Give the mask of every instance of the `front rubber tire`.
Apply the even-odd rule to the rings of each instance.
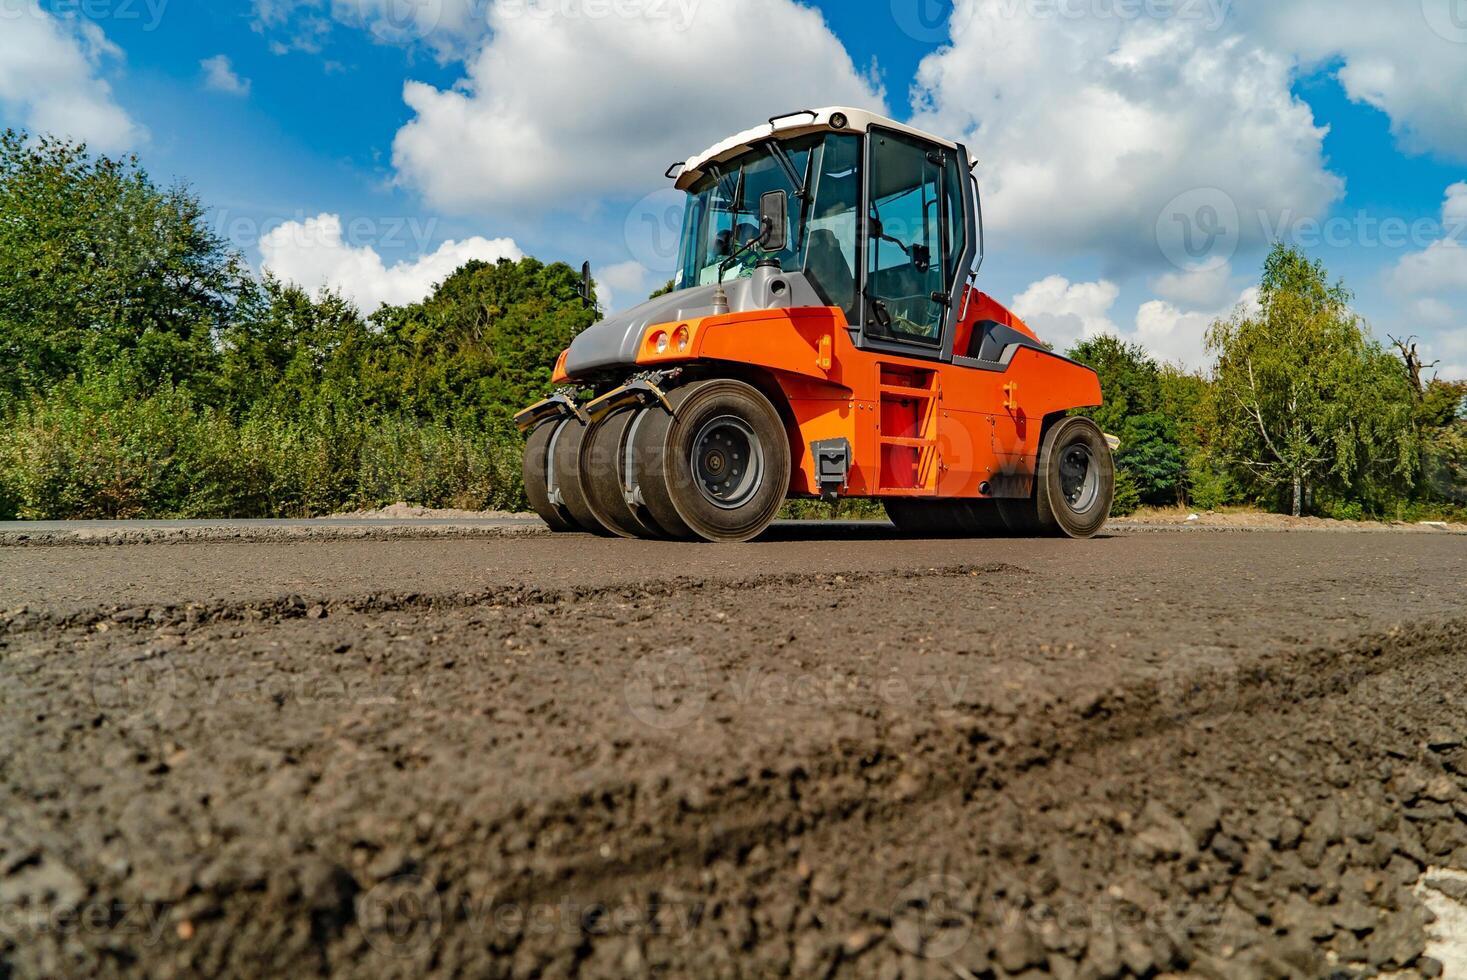
[[[588,469],[587,448],[595,422],[584,426],[576,419],[568,419],[555,442],[553,457],[554,471],[564,508],[581,529],[603,536],[614,536],[614,532],[601,521],[589,502],[586,493],[586,481]]]
[[[526,495],[533,510],[553,532],[566,533],[582,530],[564,505],[551,502],[553,471],[550,454],[557,441],[556,436],[569,419],[556,419],[539,424],[528,436],[522,467],[522,475]]]
[[[1016,534],[1061,536],[1079,539],[1093,537],[1103,528],[1108,518],[1114,495],[1114,461],[1108,444],[1098,426],[1089,418],[1072,416],[1060,419],[1046,433],[1040,448],[1034,493],[1028,501],[1001,501],[1000,509],[1005,521]]]
[[[781,418],[764,395],[746,383],[726,378],[691,383],[668,394],[674,415],[654,409],[639,428],[633,447],[640,489],[650,515],[657,526],[675,538],[725,543],[744,542],[758,536],[773,522],[789,491],[791,465],[789,439]]]
[[[589,508],[600,523],[618,535],[629,538],[662,539],[668,536],[651,521],[644,508],[629,504],[626,497],[626,468],[627,442],[639,413],[647,411],[663,411],[660,407],[650,409],[634,407],[619,410],[608,415],[592,428],[587,437],[582,459],[581,486]]]

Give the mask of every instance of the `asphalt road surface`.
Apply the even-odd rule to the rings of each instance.
[[[0,976],[286,975],[1063,977],[1453,975],[1467,914],[1467,537],[1445,534],[1127,532],[1092,540],[903,541],[885,527],[786,525],[756,544],[715,547],[541,535],[0,547]]]

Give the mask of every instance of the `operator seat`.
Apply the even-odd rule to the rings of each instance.
[[[824,300],[830,305],[845,308],[852,304],[855,291],[855,277],[846,259],[836,234],[828,229],[811,231],[808,248],[807,273]]]

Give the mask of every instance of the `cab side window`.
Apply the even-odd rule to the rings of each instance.
[[[950,291],[962,250],[961,198],[955,200],[951,190],[956,166],[954,153],[898,134],[873,131],[871,135],[869,210],[867,217],[867,243],[866,334],[884,339],[927,347],[940,347]],[[958,216],[954,228],[954,207]]]
[[[848,323],[858,323],[859,301],[857,288],[859,211],[860,205],[860,141],[858,137],[843,135],[826,136],[817,167],[810,218],[807,228],[808,248],[806,272],[809,278],[827,304],[844,310]]]

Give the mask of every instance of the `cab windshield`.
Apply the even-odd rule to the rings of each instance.
[[[789,194],[789,231],[785,250],[770,254],[757,247],[748,250],[722,275],[725,281],[751,275],[757,261],[776,257],[785,271],[804,271],[830,305],[843,308],[854,323],[857,214],[859,203],[859,138],[850,135],[818,134],[782,142],[784,161],[768,143],[711,169],[689,192],[675,285],[678,289],[709,285],[719,280],[721,266],[743,245],[759,236],[759,200],[764,193],[782,190]],[[800,184],[808,191],[803,199],[797,196]]]

